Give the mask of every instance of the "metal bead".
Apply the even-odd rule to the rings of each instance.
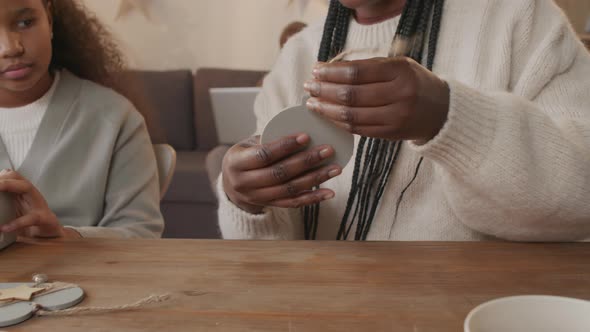
[[[45,283],[48,281],[48,276],[45,274],[34,274],[32,278],[33,282],[37,285]]]

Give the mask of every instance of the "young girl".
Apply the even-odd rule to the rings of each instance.
[[[255,138],[233,147],[225,157],[220,190],[220,225],[224,238],[268,239],[447,240],[479,240],[496,238],[521,241],[576,241],[590,238],[590,57],[571,28],[565,16],[551,0],[500,1],[496,0],[332,0],[325,25],[306,29],[287,44],[274,70],[268,76],[256,105],[259,132],[272,117],[286,107],[296,105],[306,93],[311,95],[307,107],[358,136],[355,161],[343,170],[334,164],[317,168],[318,163],[334,154],[332,147],[322,145],[297,154],[310,141],[303,128],[293,128],[293,135],[262,147]],[[325,63],[339,54],[347,61]]]
[[[104,28],[73,0],[16,0],[2,2],[0,9],[0,166],[0,191],[14,194],[17,213],[17,219],[0,228],[0,232],[18,232],[20,236],[40,237],[159,237],[163,229],[163,220],[159,210],[159,194],[156,163],[150,140],[142,117],[127,100],[107,87],[114,85],[113,75],[122,69],[122,57]]]

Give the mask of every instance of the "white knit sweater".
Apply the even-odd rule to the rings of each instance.
[[[396,164],[369,235],[369,240],[480,240],[497,238],[521,241],[562,241],[583,240],[590,237],[590,56],[577,38],[564,15],[551,0],[446,0],[434,71],[449,83],[451,94],[448,120],[438,136],[423,146],[406,143]],[[322,35],[321,24],[309,28],[288,42],[273,70],[265,80],[263,91],[256,103],[259,133],[270,119],[284,108],[298,103],[303,95],[303,83],[310,78]],[[268,208],[261,215],[250,215],[229,202],[218,180],[220,194],[219,223],[224,239],[303,239],[302,215],[299,210]],[[335,239],[350,188],[353,162],[339,176],[324,185],[337,193],[335,199],[321,204],[318,239]],[[346,45],[346,50],[389,46],[398,22],[396,18],[374,25],[362,26],[352,20]],[[426,157],[420,174],[405,196],[395,224],[393,220],[396,201],[405,185],[410,181],[420,156]],[[292,128],[297,133],[305,128]]]
[[[41,122],[46,112],[59,80],[59,73],[57,73],[49,90],[40,98],[32,103],[21,107],[11,108],[4,108],[0,107],[0,136],[3,141],[12,164],[15,169],[18,169],[26,157],[35,137]]]

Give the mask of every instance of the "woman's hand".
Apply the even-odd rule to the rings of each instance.
[[[14,194],[16,213],[16,219],[0,227],[0,232],[17,232],[18,236],[31,237],[49,238],[62,237],[81,237],[76,231],[64,228],[59,222],[56,216],[50,209],[41,193],[30,182],[15,171],[5,170],[0,172],[0,192],[4,192]]]
[[[317,146],[306,151],[302,151],[310,142],[309,136],[305,134],[286,136],[270,144],[260,145],[258,137],[253,137],[234,146],[225,155],[222,168],[223,176],[223,188],[229,199],[240,208],[251,213],[261,213],[264,207],[272,206],[286,208],[295,208],[314,204],[334,197],[334,192],[328,189],[313,190],[313,188],[340,174],[343,170],[337,165],[321,166],[324,161],[334,155],[334,149],[329,146]]]
[[[330,120],[338,126],[358,135],[391,140],[414,140],[421,144],[427,142],[437,135],[446,122],[449,106],[449,88],[445,82],[413,60],[404,57],[378,58],[365,60],[333,63],[333,64],[318,63],[313,71],[314,80],[305,83],[304,87],[312,96],[307,103],[307,107]]]

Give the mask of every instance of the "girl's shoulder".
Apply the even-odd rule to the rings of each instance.
[[[71,86],[77,86],[79,89],[74,97],[81,116],[97,121],[106,121],[118,124],[124,122],[130,118],[142,119],[141,115],[136,111],[132,103],[125,97],[112,89],[88,80],[83,79],[67,71],[62,71],[60,84],[71,84]]]

